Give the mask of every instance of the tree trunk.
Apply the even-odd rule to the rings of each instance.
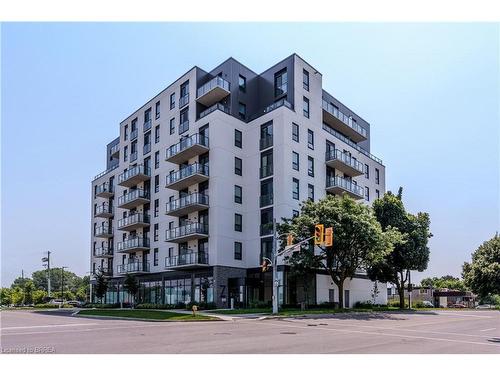
[[[343,290],[344,279],[340,279],[338,283],[334,281],[338,288],[338,292],[339,296],[338,298],[339,302],[339,308],[342,309],[344,308],[344,288]]]
[[[400,303],[400,309],[404,309],[405,305],[404,291],[404,287],[399,287],[401,288],[398,288]]]

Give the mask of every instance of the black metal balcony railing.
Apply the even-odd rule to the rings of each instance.
[[[209,261],[208,254],[203,252],[202,253],[194,252],[183,254],[178,256],[174,256],[165,258],[165,268],[168,268],[189,265],[194,265],[198,264],[203,265],[208,265]]]
[[[149,120],[145,121],[143,127],[143,131],[146,132],[150,129],[151,129],[152,125],[152,122],[150,118]]]
[[[273,223],[266,223],[260,225],[260,234],[261,236],[265,236],[273,234]]]
[[[135,152],[133,152],[130,154],[129,161],[132,162],[136,160],[137,160],[138,154],[136,150]]]
[[[322,102],[322,109],[329,113],[346,125],[355,131],[360,134],[365,138],[367,137],[367,133],[365,129],[352,120],[352,118],[346,115],[332,104],[323,99]]]
[[[220,87],[226,90],[226,91],[230,91],[230,83],[222,78],[222,77],[217,76],[212,79],[200,87],[197,91],[197,97],[199,97],[205,94],[211,90],[217,87]]]
[[[187,94],[179,98],[179,108],[181,108],[188,104],[189,102],[189,93],[187,93]]]
[[[268,206],[273,204],[273,194],[271,193],[272,194],[261,195],[260,198],[260,207]]]
[[[364,197],[364,189],[360,186],[359,186],[344,178],[337,176],[333,177],[327,178],[327,182],[326,186],[327,188],[338,187],[342,189],[352,193],[360,197]]]
[[[132,130],[130,134],[130,139],[131,141],[136,139],[138,136],[138,130],[136,129],[134,130]]]
[[[265,178],[269,176],[273,175],[273,164],[269,164],[260,168],[260,178]]]
[[[110,235],[114,234],[113,233],[113,227],[106,223],[105,225],[101,225],[96,227],[95,232],[95,236]]]
[[[273,137],[272,135],[268,135],[263,138],[260,139],[260,150],[262,150],[270,147],[273,146]]]
[[[96,206],[95,213],[94,211],[94,216],[98,216],[102,214],[108,214],[112,215],[113,213],[113,206],[112,206],[107,203],[103,203],[103,204]]]
[[[347,165],[357,170],[362,173],[364,172],[364,167],[362,163],[356,160],[347,154],[337,149],[329,151],[326,152],[325,160],[327,161],[334,160],[338,160]]]
[[[118,176],[118,183],[121,183],[140,174],[150,176],[150,168],[145,166],[141,164],[142,165],[137,165],[125,171]]]
[[[126,251],[131,249],[142,248],[146,248],[150,247],[150,243],[149,238],[143,237],[133,237],[117,244],[117,251],[120,252]]]
[[[269,105],[252,115],[249,120],[253,120],[263,115],[283,106],[292,110],[293,110],[293,105],[285,99],[281,99],[276,102],[270,105]]]
[[[118,228],[120,228],[139,223],[144,223],[148,224],[150,223],[150,219],[149,215],[141,213],[136,213],[124,218],[120,219],[118,222]]]
[[[191,235],[197,234],[208,235],[208,225],[200,223],[193,223],[175,228],[174,229],[166,230],[166,241],[174,240],[174,239]]]
[[[118,265],[118,273],[121,274],[127,273],[150,272],[150,263],[148,262],[132,262],[130,263],[129,263]]]
[[[166,203],[166,213],[174,211],[187,207],[191,205],[209,205],[209,199],[208,195],[206,195],[199,193],[192,193],[188,195]]]
[[[230,113],[230,109],[220,103],[217,103],[215,104],[201,112],[200,113],[198,117],[200,119],[204,117],[217,110],[219,110],[223,112],[228,114]]]
[[[119,164],[118,163],[103,171],[99,173],[99,174],[95,176],[93,180],[95,180],[103,176],[117,168],[118,168]]]
[[[200,145],[205,147],[209,147],[209,138],[206,136],[197,133],[190,136],[182,139],[177,143],[169,147],[166,152],[166,160],[189,148],[195,145]]]
[[[146,154],[150,152],[151,150],[151,145],[152,144],[148,143],[144,145],[143,148],[143,154]]]
[[[133,190],[126,194],[119,197],[118,200],[118,206],[123,205],[133,201],[133,200],[140,199],[149,199],[149,192],[145,190],[141,189],[135,189],[137,190]]]
[[[207,164],[194,163],[180,169],[176,172],[172,174],[167,176],[167,185],[174,183],[183,179],[191,176],[195,174],[201,174],[207,176],[209,175],[209,168]]]
[[[118,144],[115,145],[110,148],[110,155],[113,155],[119,152],[120,149],[120,145]]]
[[[183,121],[185,122],[179,124],[179,134],[181,134],[189,130],[189,121],[187,120],[188,121]]]
[[[97,267],[97,268],[94,273],[94,275],[98,275],[101,274],[101,275],[109,277],[112,276],[112,269],[107,267]]]
[[[99,185],[98,185],[96,189],[96,195],[101,195],[99,194],[107,193],[112,194],[114,191],[114,187],[107,182],[104,183]]]
[[[103,246],[95,248],[94,252],[94,256],[97,257],[109,257],[113,256],[113,248],[110,246],[107,245]]]

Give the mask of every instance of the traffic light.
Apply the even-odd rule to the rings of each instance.
[[[315,225],[314,240],[314,244],[317,245],[322,245],[324,241],[324,225],[322,224],[317,224]]]
[[[324,245],[327,246],[332,246],[333,244],[333,228],[331,227],[329,227],[325,229]]]
[[[292,234],[288,234],[287,237],[287,246],[292,246],[293,244],[293,236]]]

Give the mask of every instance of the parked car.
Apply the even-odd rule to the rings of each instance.
[[[428,301],[422,301],[422,303],[423,307],[430,308],[434,308],[434,306],[432,302]]]
[[[465,304],[461,303],[457,303],[453,304],[449,307],[456,308],[466,308],[467,306]]]
[[[49,301],[49,304],[59,305],[63,304],[63,300],[59,299],[53,299]]]
[[[496,306],[488,304],[487,304],[482,304],[475,307],[477,309],[492,309]]]
[[[79,301],[75,300],[69,300],[71,301],[67,301],[66,303],[74,307],[81,307],[82,305],[83,304]]]

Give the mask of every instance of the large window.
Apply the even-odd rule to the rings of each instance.
[[[240,119],[245,120],[246,118],[246,105],[244,103],[240,102],[239,103],[238,110],[238,114],[240,118]]]
[[[239,81],[238,79],[239,85],[239,90],[242,92],[246,92],[246,78],[244,76],[240,75],[239,76]]]
[[[310,107],[309,99],[305,97],[303,97],[303,115],[307,118],[311,117],[310,116],[309,106]]]
[[[155,159],[155,169],[158,169],[160,164],[160,151],[156,151],[155,154],[154,161]]]
[[[158,266],[159,262],[159,250],[160,249],[156,248],[154,250],[153,260],[153,264],[154,266]]]
[[[380,177],[379,170],[377,167],[375,170],[375,180],[376,184],[379,184],[380,182]]]
[[[308,175],[312,177],[314,177],[314,158],[310,156],[308,156]]]
[[[303,69],[303,88],[308,91],[309,91],[309,72],[307,70]]]
[[[370,200],[369,188],[367,187],[366,186],[364,190],[365,192],[365,200],[368,201]]]
[[[181,134],[189,130],[189,107],[185,108],[180,112],[180,114],[179,133],[180,134]]]
[[[170,124],[168,125],[170,125],[169,129],[170,135],[174,134],[175,132],[175,118],[171,118],[173,119],[170,119]]]
[[[314,149],[314,132],[312,130],[308,129],[308,146],[310,149]]]
[[[175,107],[175,92],[171,94],[170,97],[170,109],[176,108]]]
[[[314,185],[310,184],[308,184],[308,199],[312,201],[314,201]]]
[[[157,125],[155,128],[155,143],[159,143],[160,139],[160,125]]]
[[[296,142],[299,142],[299,125],[295,123],[292,123],[292,140]]]
[[[160,181],[160,177],[159,175],[155,175],[154,180],[154,192],[157,193],[159,192]]]
[[[158,241],[159,239],[159,224],[157,223],[155,224],[154,225],[154,230],[153,241]]]
[[[157,103],[156,101],[155,108],[155,119],[159,119],[160,117],[160,101],[158,101]]]
[[[369,179],[369,165],[367,164],[365,164],[365,178],[368,179]]]
[[[292,183],[292,198],[296,200],[299,200],[299,180],[295,178],[293,178]]]
[[[242,243],[240,242],[234,242],[234,259],[237,260],[242,260]]]
[[[242,132],[236,129],[235,128],[234,139],[234,145],[239,148],[242,148]]]
[[[234,202],[237,203],[241,204],[242,202],[242,187],[237,185],[235,185],[234,188]]]
[[[235,212],[234,219],[234,230],[238,232],[242,232],[242,215],[240,214],[236,214]]]
[[[235,157],[234,160],[234,173],[237,175],[242,176],[242,159]]]
[[[275,97],[278,97],[287,94],[288,88],[287,69],[286,71],[286,68],[274,74],[274,81]]]
[[[293,169],[298,171],[299,169],[299,154],[296,152],[292,152],[292,167]]]

